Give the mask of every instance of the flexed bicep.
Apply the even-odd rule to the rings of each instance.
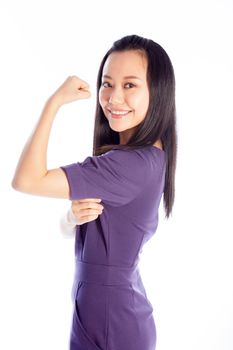
[[[47,171],[46,175],[39,179],[35,179],[34,181],[26,181],[21,183],[19,190],[22,192],[29,194],[48,197],[60,198],[69,199],[70,197],[70,191],[68,182],[66,176],[64,172],[61,168],[56,168]],[[14,188],[18,191],[17,185]]]

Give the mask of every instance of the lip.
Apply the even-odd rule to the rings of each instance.
[[[111,115],[112,118],[116,119],[120,119],[127,116],[131,111],[129,110],[123,110],[119,109],[113,110],[112,111],[108,109],[108,111]],[[125,112],[125,114],[115,114],[112,112]]]

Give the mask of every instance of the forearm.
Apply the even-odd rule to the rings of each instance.
[[[50,97],[45,104],[40,117],[36,125],[23,150],[18,163],[12,183],[13,187],[22,187],[27,186],[34,181],[39,179],[46,175],[47,171],[47,151],[50,133],[55,116],[60,107],[58,102],[54,97]]]

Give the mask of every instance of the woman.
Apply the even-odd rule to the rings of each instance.
[[[141,279],[138,265],[140,253],[144,244],[155,233],[158,223],[158,209],[163,194],[166,217],[170,216],[174,201],[174,188],[176,157],[175,92],[175,79],[172,64],[165,50],[154,41],[135,35],[131,35],[122,38],[114,43],[102,60],[97,79],[97,99],[93,148],[93,156],[87,158],[83,161],[48,170],[46,163],[48,140],[53,121],[59,108],[66,103],[90,97],[89,84],[75,76],[69,77],[47,101],[38,123],[22,154],[12,182],[13,188],[22,192],[50,197],[65,198],[75,201],[92,199],[89,205],[90,209],[98,198],[104,206],[104,210],[96,219],[76,227],[75,254],[76,273],[74,281],[74,309],[70,340],[70,350],[105,350],[154,350],[156,345],[156,330],[153,314],[153,307],[148,299]]]

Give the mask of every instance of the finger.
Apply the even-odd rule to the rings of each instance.
[[[80,79],[80,88],[87,89],[89,89],[90,85],[85,81]]]
[[[103,210],[104,208],[104,206],[103,205],[96,202],[85,202],[81,203],[81,202],[79,203],[72,203],[71,207],[72,211],[77,213],[85,210],[92,209],[99,210]]]
[[[89,221],[87,222],[92,221],[98,218],[99,215],[88,215],[84,217],[83,220],[87,221]]]
[[[98,217],[98,215],[91,215],[83,217],[79,224],[82,225],[82,224],[96,220]]]
[[[78,212],[82,210],[84,210],[90,208],[99,209],[103,209],[104,207],[101,203],[94,201],[91,202],[87,200],[83,201],[73,201],[71,206],[72,210]]]
[[[80,90],[79,88],[78,93],[80,99],[85,99],[90,97],[91,95],[90,91],[84,90]]]
[[[96,200],[90,199],[83,199],[83,200],[76,201],[78,200],[72,201],[71,205],[72,211],[78,215],[79,213],[80,212],[86,209],[90,209],[103,210],[104,208],[104,207],[100,202],[95,199]],[[91,200],[93,201],[90,201]]]
[[[101,209],[97,209],[93,208],[95,209],[85,209],[79,212],[78,216],[81,217],[83,217],[87,215],[97,215],[102,214],[103,210]]]
[[[75,207],[77,208],[79,208],[77,209],[81,211],[81,210],[90,209],[103,210],[104,208],[105,207],[101,204],[94,202],[89,202],[91,203],[85,202],[87,203],[81,203],[77,206]]]
[[[79,199],[79,202],[86,202],[89,201],[87,202],[92,201],[101,202],[101,199],[99,198],[82,198],[84,199]]]
[[[88,215],[101,215],[103,213],[104,209],[102,208],[86,208],[80,209],[80,208],[76,210],[75,208],[73,211],[73,213],[77,221],[78,220],[79,220]]]
[[[89,87],[83,86],[79,86],[78,89],[80,91],[86,92],[90,92],[90,91]]]

